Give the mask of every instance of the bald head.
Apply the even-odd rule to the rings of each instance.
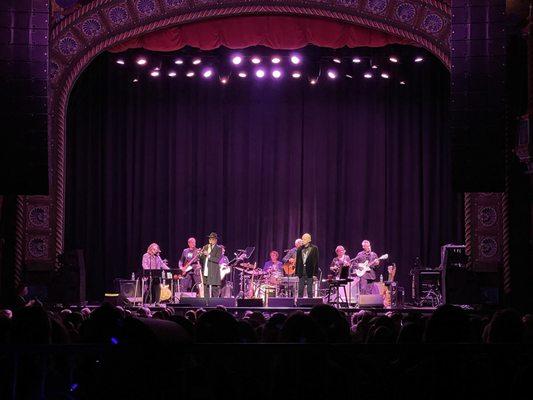
[[[309,233],[305,233],[304,235],[303,233],[302,239],[303,245],[306,245],[311,242],[312,239],[310,234]]]

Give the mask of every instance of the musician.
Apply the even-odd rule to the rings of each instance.
[[[283,272],[283,263],[279,261],[279,254],[276,250],[272,250],[269,254],[270,258],[270,260],[265,262],[263,266],[263,270],[265,271],[278,272]]]
[[[295,259],[297,250],[301,247],[302,243],[302,239],[300,238],[299,238],[295,240],[294,247],[289,250],[282,260],[283,263],[287,263],[291,258]]]
[[[220,261],[223,255],[221,246],[217,245],[218,239],[218,235],[213,231],[208,237],[209,243],[202,248],[202,254],[200,257],[200,261],[202,269],[203,279],[205,290],[205,297],[219,297],[221,280],[220,273]]]
[[[151,243],[148,247],[146,252],[142,258],[142,267],[144,271],[165,270],[169,268],[161,258],[160,256],[161,250],[157,243]],[[150,284],[148,289],[144,295],[144,301],[151,303],[159,303],[161,290],[160,285],[160,276],[154,276],[152,272],[149,272],[150,276],[149,280]]]
[[[308,298],[313,298],[313,285],[314,279],[318,273],[318,265],[319,255],[318,248],[310,242],[312,239],[310,233],[305,233],[302,237],[302,244],[298,249],[296,253],[296,274],[299,278],[298,293],[298,297],[303,298],[304,287],[307,287],[307,292]]]
[[[375,252],[372,252],[371,243],[367,240],[363,240],[362,245],[363,250],[358,253],[355,258],[355,262],[359,264],[368,261],[369,264],[372,263],[370,270],[363,275],[360,279],[360,294],[372,294],[372,284],[376,279],[376,274],[375,269],[379,265],[379,261],[378,256]]]
[[[223,279],[221,279],[221,282],[220,297],[231,297],[232,287],[231,277],[230,279],[231,274],[227,273],[229,274],[225,275]],[[220,245],[220,246],[222,250],[222,256],[219,262],[220,266],[229,264],[229,260],[227,256],[225,254],[225,247],[224,245]]]
[[[345,247],[338,245],[335,250],[337,255],[332,261],[330,265],[330,270],[336,278],[339,278],[341,271],[343,267],[349,267],[350,263],[350,257],[346,253]]]
[[[183,271],[184,276],[181,282],[181,290],[186,292],[190,292],[195,288],[199,291],[199,285],[203,284],[202,283],[201,272],[201,266],[198,260],[191,265],[193,269],[187,272]],[[183,250],[178,264],[180,269],[183,269],[183,266],[188,264],[200,251],[200,249],[196,248],[196,240],[193,236],[187,240],[188,247]]]

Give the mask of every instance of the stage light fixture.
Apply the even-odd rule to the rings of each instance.
[[[195,58],[194,60],[193,58],[192,64],[194,65],[198,65],[203,61],[199,58]]]
[[[366,72],[363,76],[365,77],[363,78],[370,79],[373,77],[373,74],[369,72]]]
[[[333,70],[329,70],[327,73],[328,77],[331,79],[336,79],[337,77],[337,72]]]
[[[244,71],[242,71],[238,73],[238,76],[241,78],[245,78],[247,77],[247,73]]]
[[[281,62],[281,58],[277,56],[276,56],[272,58],[271,61],[274,64],[279,64]]]
[[[170,71],[169,73],[168,71],[168,76],[170,77],[174,77],[178,74],[174,71]]]
[[[261,63],[261,58],[257,56],[253,56],[255,57],[252,57],[251,61],[253,64],[257,64],[256,65]]]
[[[194,77],[195,73],[194,71],[190,71],[186,73],[186,76],[190,78],[193,77]]]
[[[394,63],[398,63],[399,61],[399,59],[395,56],[390,56],[389,59],[390,62]]]
[[[228,78],[226,77],[221,77],[220,80],[221,83],[225,85],[226,84],[228,83]]]
[[[316,85],[317,83],[317,79],[311,79],[310,82],[311,85]]]
[[[417,56],[416,58],[415,56],[414,62],[417,63],[421,62],[425,59],[421,56]]]
[[[361,58],[357,57],[354,57],[352,60],[353,63],[361,63]]]
[[[337,63],[338,64],[339,64],[341,63],[341,59],[337,57],[335,57],[334,59],[333,57],[333,62]]]
[[[177,65],[183,65],[184,63],[183,59],[177,58],[179,59],[177,59],[173,62]]]
[[[243,60],[241,56],[239,55],[235,55],[234,57],[233,55],[231,62],[232,60],[232,64],[236,65],[240,65],[241,64]]]
[[[399,82],[401,86],[402,85],[406,85],[406,82],[402,80],[402,81]]]
[[[117,58],[116,63],[120,65],[124,65],[125,63],[124,59],[118,59]]]
[[[142,66],[147,64],[147,59],[143,57],[139,58],[136,61],[137,64]]]
[[[213,70],[210,68],[206,69],[205,69],[202,74],[204,78],[206,78],[207,79],[212,77],[213,75]]]
[[[263,78],[265,75],[265,71],[262,69],[257,69],[255,73],[256,77],[261,78]]]
[[[137,83],[139,81],[138,78],[134,78],[132,82],[135,83]]]
[[[389,79],[389,77],[390,77],[388,73],[381,73],[381,77],[385,79]]]
[[[158,70],[154,70],[150,72],[150,75],[153,77],[157,77],[161,74],[160,73]]]
[[[301,73],[297,71],[296,71],[292,73],[292,77],[296,79],[300,78],[301,77]]]
[[[301,63],[301,61],[300,57],[296,55],[292,55],[290,60],[292,64],[297,65]]]
[[[281,78],[282,74],[281,70],[278,69],[274,69],[272,72],[272,77],[276,79],[277,79]]]
[[[370,67],[373,69],[377,69],[378,67],[378,65],[375,65],[375,64]]]
[[[353,76],[349,74],[346,74],[345,76],[350,79],[353,79]]]

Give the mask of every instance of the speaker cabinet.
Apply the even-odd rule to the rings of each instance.
[[[374,294],[369,294],[371,295],[360,295],[359,298],[359,306],[362,307],[379,308],[383,308],[384,306],[384,301],[383,296]]]
[[[295,305],[295,299],[291,297],[289,298],[269,297],[268,300],[268,307],[274,307],[285,308],[294,307]]]
[[[209,298],[207,301],[207,305],[210,307],[224,306],[229,308],[234,307],[236,306],[236,302],[235,298]]]
[[[317,305],[323,304],[323,299],[319,297],[320,298],[298,298],[296,302],[296,306],[299,307],[307,308],[311,308]]]
[[[263,299],[238,299],[237,302],[237,307],[254,308],[263,307]]]

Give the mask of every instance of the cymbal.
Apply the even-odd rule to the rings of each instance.
[[[268,273],[260,269],[255,269],[253,270],[243,271],[247,274],[257,276],[265,275]]]

